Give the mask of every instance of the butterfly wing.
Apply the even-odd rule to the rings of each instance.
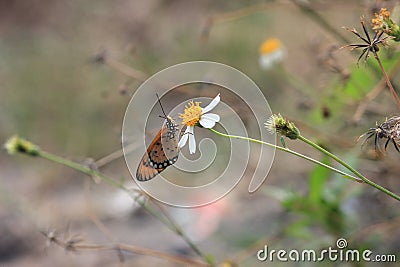
[[[150,180],[169,166],[175,163],[178,158],[179,153],[178,144],[179,135],[178,132],[179,131],[177,126],[172,119],[168,117],[161,130],[157,134],[149,146],[147,150],[143,156],[140,162],[136,173],[136,177],[138,181],[146,181]]]
[[[152,162],[150,158],[150,154],[157,149],[157,151],[159,150],[158,146],[161,146],[161,137],[163,129],[161,129],[151,143],[142,158],[140,162],[136,173],[136,177],[138,181],[147,181],[151,179],[157,175],[160,172],[158,168]]]

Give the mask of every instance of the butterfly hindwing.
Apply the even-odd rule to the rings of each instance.
[[[136,173],[136,177],[138,181],[146,181],[150,180],[169,166],[175,163],[178,158],[179,152],[178,146],[179,132],[178,125],[168,116],[165,121],[163,126],[151,143],[148,147],[140,162]]]

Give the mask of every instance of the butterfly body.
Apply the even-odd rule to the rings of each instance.
[[[179,153],[178,143],[179,137],[179,127],[175,122],[170,116],[166,116],[165,121],[162,127],[148,147],[140,162],[136,173],[136,177],[138,181],[146,181],[150,180],[169,166],[173,164],[177,161]]]

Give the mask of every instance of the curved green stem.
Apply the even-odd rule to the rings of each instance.
[[[226,134],[217,131],[213,129],[208,129],[212,132],[221,136],[230,138],[246,140],[252,142],[273,147],[279,150],[293,154],[307,160],[343,175],[346,178],[359,182],[363,182],[374,187],[375,188],[381,191],[395,199],[400,201],[400,197],[394,193],[383,187],[375,183],[368,179],[348,164],[333,154],[319,146],[311,141],[300,135],[299,134],[297,138],[310,145],[316,149],[330,157],[346,168],[357,176],[358,178],[351,175],[345,173],[339,170],[314,159],[297,152],[291,150],[287,148],[285,148],[272,144],[266,142],[251,138]]]
[[[359,178],[355,177],[335,168],[312,158],[292,150],[286,147],[282,147],[266,142],[251,138],[240,136],[225,134],[210,128],[209,130],[214,133],[221,136],[234,139],[239,139],[249,141],[251,142],[269,146],[282,151],[287,152],[319,165],[337,173],[341,174],[344,178],[350,179],[358,182],[362,182],[364,181]]]
[[[39,150],[37,156],[41,156],[41,157],[54,162],[58,163],[76,170],[86,174],[90,176],[94,176],[98,177],[105,182],[112,186],[120,189],[129,193],[131,191],[119,182],[110,178],[107,176],[88,167],[61,157],[44,151],[43,150]]]
[[[390,196],[400,201],[400,196],[399,196],[385,188],[375,183],[368,179],[348,164],[333,154],[309,140],[301,135],[299,135],[298,138],[299,139],[315,148],[316,149],[330,157],[346,168],[353,173],[358,177],[364,182],[372,186]]]
[[[93,177],[97,177],[112,186],[128,193],[134,200],[137,203],[148,212],[159,220],[168,228],[182,238],[192,250],[206,262],[212,266],[215,266],[210,261],[209,257],[202,252],[197,245],[193,243],[183,230],[175,221],[171,216],[169,216],[161,209],[161,213],[156,210],[152,207],[146,204],[146,200],[141,200],[139,197],[131,195],[132,191],[126,187],[120,182],[113,179],[89,167],[69,160],[42,150],[37,146],[29,141],[21,138],[16,135],[8,139],[8,141],[3,145],[10,155],[18,153],[24,154],[36,157],[40,157],[58,163],[76,170]]]

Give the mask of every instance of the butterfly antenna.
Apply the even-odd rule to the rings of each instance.
[[[168,119],[167,118],[167,116],[164,110],[159,97],[157,93],[156,94],[157,98],[161,108],[164,115],[164,117],[160,116],[162,118]]]

